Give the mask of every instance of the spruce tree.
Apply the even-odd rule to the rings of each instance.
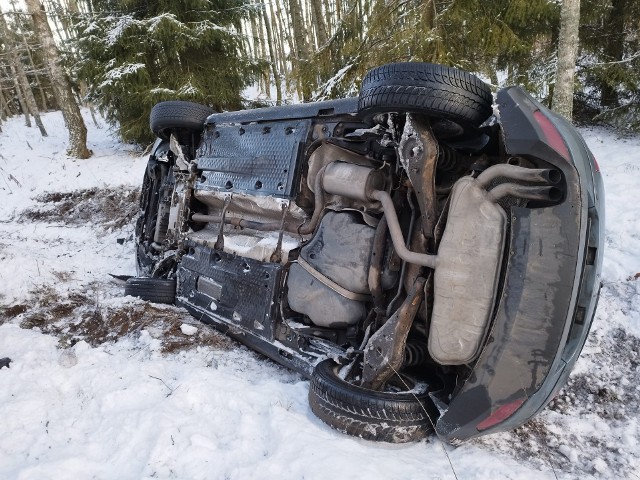
[[[553,40],[558,28],[559,8],[552,2],[545,0],[466,0],[439,2],[432,0],[374,0],[360,4],[352,2],[337,26],[335,32],[318,54],[315,60],[319,66],[319,86],[317,96],[322,98],[340,96],[356,93],[356,86],[367,69],[384,63],[400,61],[421,61],[445,64],[479,73],[497,85],[499,72],[508,76],[507,83],[524,85],[530,90],[543,93],[547,82],[552,76],[554,70],[547,67],[553,51]]]
[[[578,77],[583,88],[578,97],[579,102],[578,106],[591,116],[598,114],[596,118],[604,120],[624,129],[640,130],[640,0],[583,0],[580,31],[581,54],[578,63]]]
[[[168,100],[185,100],[206,104],[218,110],[242,108],[241,90],[252,81],[257,67],[239,54],[241,38],[238,33],[241,22],[248,12],[246,0],[189,0],[178,2],[163,0],[152,2],[144,0],[99,0],[93,2],[94,11],[105,12],[83,21],[78,25],[79,33],[76,43],[80,58],[78,73],[89,84],[89,98],[97,104],[108,120],[118,126],[121,137],[126,141],[142,143],[153,139],[147,123],[150,111],[157,102]]]

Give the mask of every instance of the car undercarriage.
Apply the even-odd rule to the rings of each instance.
[[[139,277],[128,282],[127,293],[151,300],[177,304],[252,348],[311,379],[309,399],[312,412],[335,429],[367,439],[392,442],[418,441],[433,431],[450,444],[519,425],[539,411],[562,386],[586,339],[597,299],[601,258],[602,186],[592,157],[573,128],[518,88],[499,90],[495,104],[489,87],[469,73],[438,65],[408,63],[380,66],[366,75],[358,98],[217,114],[200,105],[177,101],[159,103],[151,114],[151,128],[158,136],[144,178],[136,234]]]

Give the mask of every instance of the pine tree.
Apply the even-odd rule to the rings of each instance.
[[[152,138],[148,125],[148,117],[153,104],[166,100],[186,100],[206,104],[218,110],[240,108],[242,104],[241,91],[254,77],[260,67],[239,54],[241,44],[240,23],[247,15],[246,0],[187,0],[182,2],[134,0],[95,0],[92,5],[96,11],[119,13],[105,14],[87,19],[79,25],[79,35],[75,45],[79,52],[79,76],[87,80],[90,97],[104,113],[109,121],[118,125],[121,137],[126,141],[147,142]]]

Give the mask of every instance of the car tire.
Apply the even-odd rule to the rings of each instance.
[[[399,112],[419,113],[437,119],[433,125],[434,134],[442,138],[449,138],[473,135],[476,130],[492,113],[493,98],[489,86],[474,75],[454,68],[427,63],[405,62],[384,65],[370,70],[363,79],[359,95],[358,110],[366,119],[380,113]]]
[[[433,431],[431,416],[435,418],[436,412],[427,392],[417,393],[402,392],[397,393],[369,390],[347,382],[338,375],[339,365],[329,359],[318,364],[313,372],[309,394],[309,404],[314,414],[324,422],[333,428],[347,434],[369,440],[394,443],[402,443],[416,441],[426,437]]]
[[[185,130],[198,133],[202,132],[205,122],[208,116],[216,112],[212,108],[196,103],[184,101],[165,101],[157,104],[152,108],[150,116],[150,127],[154,134],[163,139],[169,139],[172,130]]]
[[[176,292],[176,279],[166,279],[146,277],[137,277],[127,280],[125,286],[125,290],[124,294],[140,298],[154,303],[169,304],[174,304]]]

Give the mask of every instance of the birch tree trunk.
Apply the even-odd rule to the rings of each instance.
[[[561,14],[561,24],[559,36],[556,78],[552,100],[552,109],[571,120],[572,116],[574,81],[575,68],[579,39],[580,0],[563,0]]]
[[[69,146],[67,153],[71,156],[82,159],[88,158],[91,154],[86,145],[87,130],[79,108],[74,99],[70,83],[62,67],[59,53],[57,48],[42,5],[39,0],[26,0],[27,10],[32,17],[36,32],[42,43],[44,56],[50,72],[51,81],[59,101],[65,123],[69,133]]]
[[[29,112],[33,117],[43,138],[48,136],[39,114],[38,108],[28,79],[21,61],[15,50],[15,45],[14,45],[3,14],[0,8],[0,33],[3,37],[5,50],[9,58],[8,59],[12,74],[19,83],[23,93],[24,101],[25,105]]]

